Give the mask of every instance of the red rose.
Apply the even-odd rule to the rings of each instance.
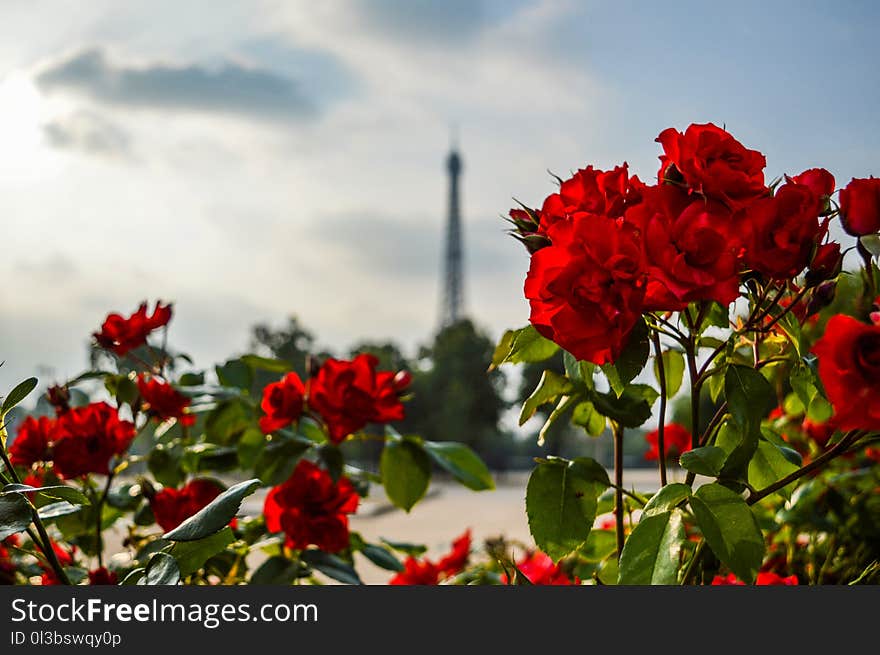
[[[66,386],[52,385],[47,390],[46,397],[50,405],[54,407],[56,415],[60,415],[70,409],[70,394],[69,390]]]
[[[843,227],[849,234],[857,237],[880,232],[880,179],[871,177],[867,179],[853,179],[845,188],[840,191],[840,214]]]
[[[259,421],[261,431],[265,434],[269,434],[298,420],[303,411],[305,389],[304,384],[296,372],[289,372],[281,381],[270,384],[264,387],[261,408],[265,414]]]
[[[628,167],[625,163],[609,171],[603,171],[590,166],[580,170],[567,180],[561,182],[559,192],[548,196],[544,201],[540,214],[539,234],[544,234],[555,223],[561,220],[571,220],[590,215],[602,215],[617,218],[623,215],[625,207],[639,199],[641,184],[637,177],[629,178]]]
[[[319,414],[326,424],[332,442],[339,443],[349,435],[365,427],[368,423],[401,420],[404,416],[404,409],[399,397],[411,380],[407,373],[376,372],[378,358],[369,354],[359,354],[351,362],[328,358],[309,382],[308,399],[309,408]]]
[[[529,553],[517,563],[517,567],[533,585],[580,585],[581,581],[578,577],[571,578],[568,574],[545,553],[538,551]]]
[[[643,251],[634,227],[607,218],[597,216],[573,221],[560,221],[551,226],[547,233],[553,244],[532,255],[524,290],[531,307],[530,321],[541,334],[567,350],[578,359],[600,364],[614,361],[625,345],[632,329],[641,316],[645,291],[646,269]]]
[[[101,585],[116,585],[118,581],[118,578],[115,572],[110,571],[105,567],[101,567],[88,573],[89,583],[94,586]]]
[[[726,131],[713,124],[691,124],[683,134],[673,128],[662,131],[656,140],[663,146],[664,154],[660,157],[661,166],[658,176],[661,181],[683,179],[692,190],[713,199],[720,200],[733,209],[741,208],[765,193],[763,170],[766,164],[765,156],[757,151],[746,148]]]
[[[191,426],[195,421],[195,416],[186,413],[186,409],[191,405],[191,399],[179,392],[169,384],[153,377],[147,380],[142,373],[137,379],[137,384],[145,410],[160,422],[173,418],[177,419],[182,425]]]
[[[69,550],[64,548],[56,542],[52,541],[51,546],[55,554],[59,564],[63,567],[73,566],[74,562],[74,558],[77,548],[71,545]],[[41,562],[40,565],[43,570],[41,578],[41,585],[46,586],[61,585],[62,583],[50,566]]]
[[[820,423],[815,422],[808,418],[805,418],[802,423],[802,429],[809,438],[823,448],[824,448],[837,430],[837,426],[834,418],[824,422]]]
[[[665,426],[664,433],[664,444],[667,457],[671,456],[676,457],[692,449],[692,435],[688,430],[678,423],[670,423]],[[645,438],[650,447],[644,456],[646,460],[659,460],[659,433],[657,429],[646,434]]]
[[[270,490],[265,500],[264,511],[267,527],[270,532],[285,532],[287,547],[302,550],[313,544],[323,551],[336,552],[349,546],[348,515],[356,512],[359,500],[353,484],[343,476],[335,483],[328,473],[307,460],[301,460],[288,480]]]
[[[438,563],[437,568],[447,576],[452,576],[462,571],[467,565],[470,553],[471,543],[471,532],[469,529],[453,541],[451,552],[442,558]]]
[[[744,215],[742,226],[746,244],[745,256],[747,265],[757,271],[774,279],[783,280],[795,277],[808,265],[818,242],[825,232],[818,218],[820,207],[818,198],[806,185],[790,183],[782,186],[774,196],[759,199],[750,206]]]
[[[23,422],[18,430],[16,438],[9,447],[10,460],[13,465],[29,467],[38,462],[45,461],[49,458],[49,446],[52,440],[52,436],[55,426],[55,422],[47,417],[34,418],[29,416]]]
[[[193,479],[180,489],[166,488],[154,495],[150,500],[150,505],[156,522],[166,533],[178,527],[185,520],[192,516],[212,502],[219,495],[223,492],[223,488],[216,482],[208,479]]]
[[[834,420],[840,430],[880,430],[880,326],[864,324],[849,316],[835,315],[828,321],[824,335],[813,347],[813,351],[818,357],[818,372],[828,397],[834,408]]]
[[[793,575],[784,578],[776,573],[770,572],[759,572],[757,576],[755,584],[759,586],[795,586],[799,584],[797,577]],[[715,586],[722,585],[746,585],[741,581],[732,573],[725,576],[716,575],[713,579],[711,584]]]
[[[790,182],[807,186],[818,199],[820,199],[820,204],[824,206],[829,196],[833,194],[835,187],[835,179],[833,175],[825,169],[821,168],[813,168],[805,171],[798,175],[786,179]]]
[[[94,334],[95,339],[100,346],[113,352],[120,357],[125,355],[132,350],[145,344],[148,335],[154,330],[166,325],[170,321],[172,314],[172,305],[162,305],[158,301],[152,314],[147,317],[147,303],[143,302],[139,307],[137,311],[127,318],[115,313],[108,315],[103,324],[100,332]]]
[[[135,427],[131,422],[120,419],[116,409],[103,402],[97,402],[84,407],[73,408],[57,419],[56,429],[53,434],[52,455],[56,474],[62,478],[72,478],[90,473],[107,474],[109,461],[115,455],[121,455],[126,451],[135,435]]]
[[[660,311],[675,311],[683,309],[691,302],[699,300],[715,300],[726,306],[738,297],[739,281],[737,266],[737,244],[732,228],[730,211],[722,204],[716,201],[694,200],[679,188],[670,184],[645,188],[643,201],[627,210],[626,221],[637,227],[645,250],[649,273],[645,303],[645,309]]]
[[[419,560],[409,555],[404,562],[404,571],[398,573],[392,577],[388,584],[391,585],[438,585],[440,581],[440,571],[434,563],[427,559]]]
[[[806,278],[808,286],[816,286],[822,282],[836,278],[842,269],[843,257],[840,250],[840,244],[835,242],[830,242],[825,244],[818,246],[809,267]]]

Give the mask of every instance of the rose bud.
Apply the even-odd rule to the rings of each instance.
[[[70,409],[70,392],[66,386],[57,385],[53,385],[48,388],[46,394],[48,401],[54,408],[57,415],[61,415]]]
[[[832,242],[820,246],[817,248],[806,275],[806,283],[808,287],[816,286],[824,281],[836,278],[841,271],[843,258],[840,249],[840,244]]]
[[[510,209],[508,221],[516,228],[509,231],[509,233],[523,244],[531,255],[542,248],[551,244],[548,238],[538,233],[540,222],[540,216],[537,211],[523,206],[523,209]]]
[[[824,308],[828,306],[833,302],[836,292],[837,284],[835,280],[820,283],[814,290],[808,304],[806,313],[807,317],[815,315]]]
[[[840,213],[843,226],[847,233],[857,237],[880,232],[880,179],[871,177],[867,179],[853,179],[840,193]]]

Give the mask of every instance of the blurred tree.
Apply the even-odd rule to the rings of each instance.
[[[286,326],[279,329],[264,324],[258,324],[252,328],[250,348],[257,354],[283,360],[289,362],[301,377],[305,377],[307,373],[307,366],[306,361],[314,346],[314,338],[311,332],[304,327],[296,316],[290,316]],[[328,353],[322,353],[325,357]]]
[[[349,354],[351,358],[362,353],[368,353],[376,356],[379,361],[378,370],[388,370],[392,371],[409,370],[412,366],[403,355],[398,345],[390,341],[385,343],[364,341],[351,348]]]
[[[407,404],[407,414],[402,429],[430,440],[453,440],[466,443],[479,453],[492,468],[504,468],[511,445],[511,437],[498,426],[501,415],[508,405],[502,395],[506,380],[504,374],[497,369],[487,373],[494,349],[494,343],[486,334],[478,330],[470,320],[462,320],[440,330],[431,345],[421,348],[418,365],[413,368],[412,398]]]

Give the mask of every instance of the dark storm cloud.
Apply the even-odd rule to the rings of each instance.
[[[130,153],[130,137],[125,131],[114,123],[100,116],[90,112],[80,111],[67,116],[55,119],[43,126],[43,132],[49,145],[58,149],[83,151],[88,154],[116,157],[127,157]]]
[[[296,81],[268,70],[247,67],[229,62],[216,66],[155,64],[143,66],[133,66],[112,61],[99,49],[88,49],[57,61],[37,76],[37,84],[46,91],[64,90],[81,93],[101,102],[133,106],[231,113],[260,118],[283,119],[302,119],[315,113],[315,106],[303,93]]]

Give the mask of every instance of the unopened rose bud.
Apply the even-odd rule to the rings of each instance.
[[[823,282],[837,277],[841,271],[843,258],[840,251],[840,244],[835,242],[831,242],[818,247],[806,275],[806,283],[808,287],[815,286]]]
[[[537,233],[540,225],[540,213],[536,210],[524,207],[521,209],[510,209],[508,221],[515,227],[509,233],[524,245],[530,254],[533,254],[542,248],[550,244],[549,239]]]
[[[833,302],[836,293],[837,281],[826,281],[815,288],[808,304],[807,311],[807,316],[813,316]]]
[[[66,386],[54,385],[49,387],[46,393],[48,401],[55,409],[56,415],[60,415],[66,412],[70,409],[70,394],[69,390]]]

